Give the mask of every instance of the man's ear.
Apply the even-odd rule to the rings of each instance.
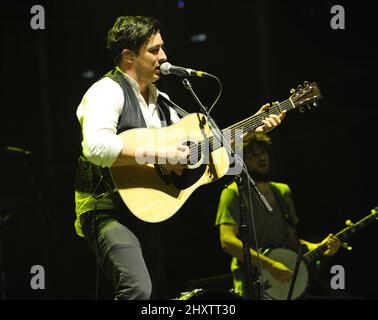
[[[134,61],[135,57],[135,55],[131,50],[127,49],[123,49],[122,54],[122,59],[126,62],[132,63]]]

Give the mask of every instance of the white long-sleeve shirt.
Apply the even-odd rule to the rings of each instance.
[[[83,153],[88,160],[97,165],[103,167],[111,167],[118,157],[123,147],[123,141],[117,134],[117,130],[118,120],[121,114],[124,102],[124,96],[123,91],[117,82],[107,77],[106,76],[92,85],[87,91],[83,97],[76,114],[82,128],[82,133],[83,137],[82,146]],[[140,88],[137,82],[125,73],[123,73],[125,77],[131,85],[139,103],[144,119],[148,128],[161,128],[161,121],[156,106],[158,94],[162,94],[168,98],[166,94],[159,92],[155,86],[151,84],[149,86],[149,103],[147,104],[140,92]],[[81,215],[86,212],[97,208],[98,210],[111,209],[115,208],[110,198],[106,197],[94,199],[91,194],[75,191],[76,213],[77,218],[75,222],[75,226],[77,234],[82,236],[81,226],[79,220]],[[170,116],[173,123],[179,120],[177,113],[171,108]]]
[[[77,110],[77,116],[82,127],[83,140],[82,143],[83,153],[88,160],[101,167],[111,167],[120,153],[123,147],[123,143],[120,137],[116,135],[118,120],[123,108],[124,100],[123,92],[120,86],[114,81],[107,77],[106,76],[91,86],[85,94]],[[147,104],[141,94],[138,83],[125,73],[123,73],[131,85],[136,96],[147,126],[149,128],[161,128],[161,122],[157,111],[156,104],[158,94],[165,94],[158,91],[154,85],[149,85],[149,103]],[[180,119],[175,111],[171,108],[171,118],[172,122],[176,122]]]

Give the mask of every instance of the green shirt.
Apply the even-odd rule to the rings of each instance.
[[[288,185],[282,183],[270,182],[273,192],[277,202],[278,206],[271,214],[265,208],[254,191],[251,196],[253,207],[253,223],[248,201],[245,201],[246,205],[246,217],[251,233],[253,225],[255,226],[256,235],[258,243],[258,247],[252,234],[249,235],[249,246],[254,249],[261,248],[263,249],[276,246],[282,246],[286,244],[288,236],[288,226],[291,225],[295,226],[298,222],[298,219],[295,210],[290,189]],[[223,190],[220,198],[215,225],[218,226],[222,224],[234,224],[239,225],[240,218],[239,205],[239,194],[237,185],[234,181]],[[234,280],[234,289],[244,296],[244,276],[243,263],[233,256],[231,263],[231,270]],[[238,237],[241,235],[239,231]]]

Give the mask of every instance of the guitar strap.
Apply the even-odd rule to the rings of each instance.
[[[160,103],[161,102],[165,103],[167,105],[177,112],[177,114],[183,117],[187,116],[189,113],[187,112],[179,106],[172,101],[168,99],[162,95],[160,94],[158,97],[158,103],[160,106]],[[159,99],[161,101],[159,102]]]
[[[273,184],[271,184],[272,189],[275,197],[281,210],[283,216],[289,226],[294,227],[295,227],[296,222],[295,222],[286,199],[285,200],[284,196],[277,187]]]

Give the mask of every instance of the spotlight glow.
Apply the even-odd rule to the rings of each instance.
[[[183,9],[185,5],[185,4],[184,0],[178,0],[177,5],[177,6],[179,9]]]

